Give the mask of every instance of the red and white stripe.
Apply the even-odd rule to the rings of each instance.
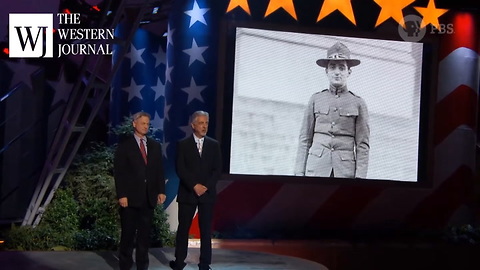
[[[433,185],[425,188],[329,185],[319,184],[298,184],[277,182],[251,181],[222,181],[216,206],[213,230],[226,233],[238,230],[265,232],[279,230],[307,230],[381,228],[392,229],[442,229],[449,225],[458,225],[466,223],[474,212],[468,209],[468,204],[472,201],[475,165],[476,127],[478,104],[479,74],[479,39],[478,18],[470,13],[454,13],[451,18],[454,28],[454,34],[443,34],[441,42],[438,67],[438,82],[433,122]],[[191,232],[195,235],[199,233],[194,225]]]

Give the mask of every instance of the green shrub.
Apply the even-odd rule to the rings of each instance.
[[[49,205],[43,216],[41,223],[37,227],[33,228],[29,226],[25,226],[21,227],[12,225],[11,229],[6,236],[6,246],[8,249],[23,250],[49,250],[58,246],[62,246],[66,249],[72,249],[75,245],[75,240],[79,225],[79,218],[77,214],[78,210],[78,203],[74,200],[72,191],[67,188],[63,189],[58,189],[55,194],[54,199]]]
[[[163,208],[159,207],[155,208],[152,230],[151,235],[152,243],[152,247],[164,247],[162,246],[173,247],[175,244],[175,233],[170,231],[167,220],[169,216],[165,212]]]
[[[115,147],[93,142],[86,152],[78,155],[68,171],[60,187],[55,193],[51,202],[47,207],[39,224],[34,228],[27,226],[13,226],[6,234],[6,248],[18,250],[114,250],[118,248],[120,229],[119,215],[113,176],[113,159]],[[162,207],[157,206],[155,210],[151,240],[153,247],[166,246],[173,246],[173,235],[169,228],[167,221],[167,215]],[[125,118],[124,123],[113,130],[115,135],[125,135],[132,132],[131,119]]]

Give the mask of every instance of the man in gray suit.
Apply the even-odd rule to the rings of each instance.
[[[327,57],[316,61],[317,65],[325,68],[326,74],[330,82],[329,88],[313,94],[310,99],[304,115],[299,137],[299,144],[294,171],[295,175],[306,176],[357,178],[366,178],[367,174],[369,154],[369,142],[370,130],[368,120],[368,110],[364,100],[347,89],[347,79],[352,72],[351,68],[360,64],[360,60],[350,58],[350,50],[343,44],[338,42],[327,50]]]

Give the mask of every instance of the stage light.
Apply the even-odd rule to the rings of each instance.
[[[159,7],[154,7],[152,11],[152,14],[157,14],[158,13]]]
[[[0,54],[2,58],[4,57],[8,57],[9,53],[8,43],[6,42],[0,42],[0,50],[2,53]]]

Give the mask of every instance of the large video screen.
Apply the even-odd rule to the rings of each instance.
[[[235,175],[323,177],[419,182],[419,155],[421,151],[421,128],[422,65],[425,44],[400,41],[305,33],[236,27],[235,34],[233,68],[232,74],[231,123],[229,146],[228,174]]]

